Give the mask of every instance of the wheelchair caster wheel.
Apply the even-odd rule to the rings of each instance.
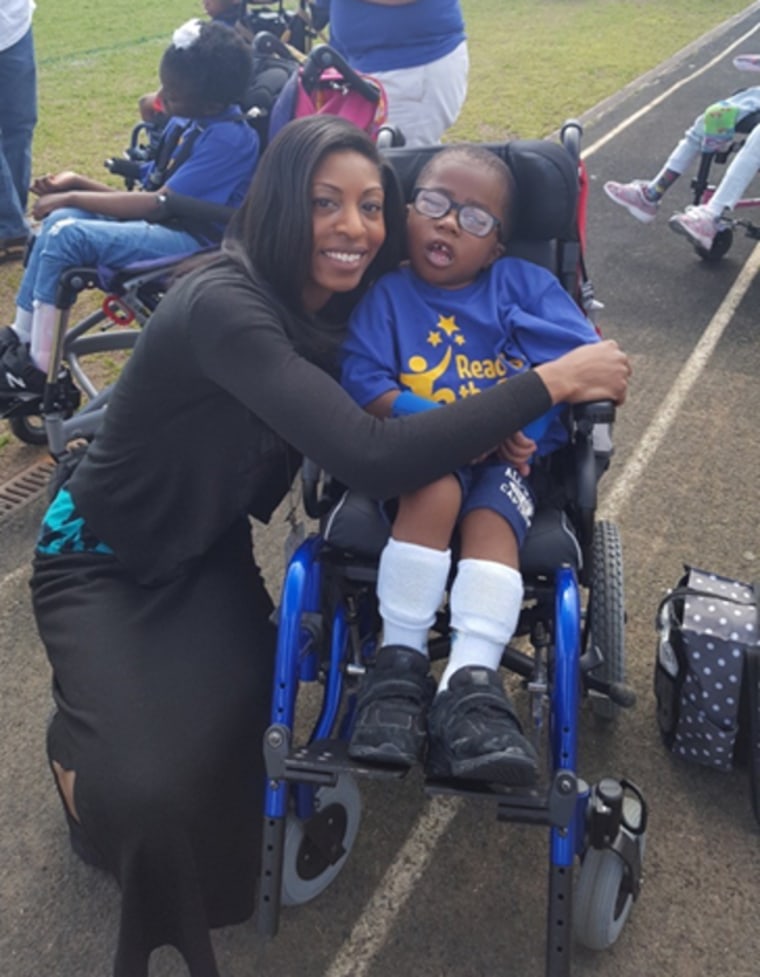
[[[8,421],[10,429],[16,438],[26,444],[38,446],[42,446],[47,444],[47,435],[42,417],[38,414],[31,414],[21,416],[11,417]]]
[[[625,613],[622,550],[619,529],[613,522],[601,521],[594,526],[591,587],[589,596],[590,638],[592,646],[598,647],[604,659],[594,670],[593,674],[606,682],[625,684],[626,676],[625,633]],[[619,713],[621,707],[605,696],[591,693],[590,698],[591,712],[602,721],[613,721]]]
[[[607,949],[617,940],[628,918],[635,899],[626,870],[625,862],[618,853],[608,848],[601,849],[589,848],[583,857],[575,893],[573,920],[575,938],[582,945],[593,950]],[[623,800],[623,816],[628,825],[640,825],[643,814],[642,802],[637,796],[626,795]],[[646,839],[646,830],[634,836],[639,852],[639,859],[643,861]],[[624,825],[622,831],[628,830]]]
[[[355,781],[350,775],[341,775],[334,787],[318,787],[315,794],[315,814],[305,821],[294,814],[287,815],[283,859],[281,897],[282,904],[291,906],[306,903],[321,894],[339,874],[355,842],[361,815],[361,795]]]
[[[727,254],[731,247],[733,242],[733,232],[731,228],[725,228],[717,232],[714,238],[711,247],[707,249],[699,245],[695,245],[695,251],[701,259],[709,263],[718,262]]]

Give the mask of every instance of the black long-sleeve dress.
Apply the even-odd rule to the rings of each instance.
[[[348,485],[384,498],[421,486],[485,451],[547,409],[551,398],[534,372],[451,407],[393,421],[379,421],[358,408],[323,367],[295,348],[304,329],[250,272],[230,260],[190,275],[169,292],[146,328],[115,389],[103,428],[66,486],[85,525],[111,552],[36,553],[32,583],[35,616],[51,664],[58,711],[47,736],[50,758],[76,773],[75,801],[87,845],[118,880],[123,894],[115,977],[144,977],[151,949],[169,943],[181,950],[193,977],[218,977],[208,929],[248,919],[253,910],[258,868],[263,785],[262,736],[268,721],[274,639],[272,607],[253,557],[249,514],[265,522],[288,490],[303,453]],[[319,323],[310,322],[305,331],[318,336]]]

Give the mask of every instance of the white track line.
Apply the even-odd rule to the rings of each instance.
[[[701,375],[719,341],[750,286],[760,270],[760,243],[753,251],[680,372],[668,395],[659,408],[653,420],[640,439],[637,449],[628,461],[598,510],[602,518],[615,518],[631,494],[652,458],[670,430],[682,406],[694,385]]]
[[[460,798],[434,798],[418,818],[407,839],[362,911],[349,936],[325,973],[325,977],[364,977],[427,866],[441,837],[445,834],[463,802]],[[657,415],[639,442],[639,447],[623,470],[600,508],[600,518],[615,518],[632,493],[653,455],[669,431],[684,401],[702,372],[738,306],[760,269],[760,243],[755,248],[682,370]],[[758,24],[699,70],[675,85],[589,147],[583,154],[584,158],[592,154],[686,83],[717,63],[759,29]]]
[[[582,151],[581,155],[584,160],[592,155],[626,129],[647,114],[681,88],[703,74],[715,65],[724,60],[726,56],[742,44],[760,29],[760,24],[757,24],[703,66],[675,83],[671,87],[641,108]]]

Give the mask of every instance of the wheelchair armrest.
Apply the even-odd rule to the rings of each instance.
[[[165,196],[165,201],[160,210],[158,217],[153,219],[159,221],[174,217],[192,220],[224,223],[228,222],[235,212],[236,208],[196,198],[192,196],[167,192]]]
[[[317,464],[308,458],[304,458],[301,467],[303,509],[310,518],[319,519],[327,513],[335,504],[345,490],[345,487],[323,471]]]
[[[576,404],[572,406],[572,415],[575,422],[580,425],[583,424],[592,426],[596,424],[611,423],[615,420],[616,412],[616,406],[613,401],[604,400],[602,401],[593,401]]]
[[[115,158],[109,158],[104,161],[104,165],[112,174],[123,177],[128,181],[134,181],[140,176],[141,163],[135,160],[117,157]]]
[[[598,493],[597,489],[599,478],[608,465],[612,449],[607,430],[615,419],[616,405],[611,401],[595,401],[573,405],[572,411],[576,460],[575,477],[578,540],[584,555],[584,564],[588,563],[585,557],[593,542],[594,522]],[[600,447],[595,436],[595,428],[605,434],[606,443]]]

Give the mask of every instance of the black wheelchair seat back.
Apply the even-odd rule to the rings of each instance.
[[[515,185],[514,220],[507,251],[508,256],[524,258],[549,269],[558,275],[564,287],[574,295],[577,282],[577,269],[574,262],[567,261],[562,249],[578,241],[577,221],[578,179],[577,163],[564,145],[544,140],[516,140],[508,143],[485,143],[481,145],[497,154],[509,166]],[[393,167],[401,182],[405,198],[410,199],[418,176],[425,164],[444,146],[414,148],[396,147],[383,150],[383,156]]]

